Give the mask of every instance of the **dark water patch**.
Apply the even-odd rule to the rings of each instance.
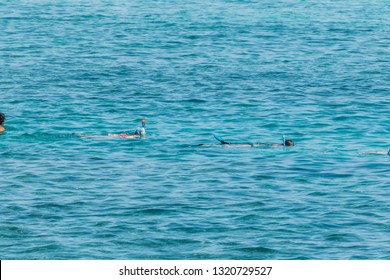
[[[315,192],[308,193],[309,196],[322,197],[329,195],[328,193],[324,192],[315,191]]]
[[[356,235],[349,233],[334,233],[326,236],[326,239],[332,242],[360,242],[363,240],[360,238]]]
[[[176,212],[174,210],[157,208],[150,208],[148,209],[136,210],[135,213],[140,215],[143,216],[143,215],[150,216],[156,216],[168,214],[172,214],[172,212]]]
[[[12,239],[16,238],[17,239],[21,239],[28,238],[28,237],[31,233],[28,229],[21,224],[20,226],[12,225],[7,225],[10,223],[5,223],[4,226],[3,231],[2,229],[1,235],[4,239],[5,240],[9,238]]]
[[[267,255],[272,254],[276,252],[276,250],[266,247],[258,246],[256,247],[244,247],[237,249],[240,251],[244,253],[247,253],[251,255],[255,254],[256,256],[258,253],[259,259],[264,259],[259,256],[263,255],[266,259],[267,257]]]

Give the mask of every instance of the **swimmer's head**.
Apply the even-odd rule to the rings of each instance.
[[[144,118],[142,121],[142,124],[146,124],[146,120]]]
[[[4,114],[0,112],[0,125],[2,126],[4,124],[5,120],[6,119]]]
[[[285,140],[285,146],[294,146],[295,145],[293,141],[291,140]]]

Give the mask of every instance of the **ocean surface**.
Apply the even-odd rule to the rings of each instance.
[[[202,0],[184,1],[162,0],[118,0],[92,1],[6,0],[0,2],[0,112],[7,114],[6,131],[0,138],[0,259],[188,259],[390,259],[390,157],[386,155],[368,155],[363,152],[387,151],[390,147],[390,4],[388,0],[286,0],[276,1]],[[281,143],[283,135],[296,142],[295,148],[221,146],[212,135],[216,134],[233,143]],[[147,120],[146,139],[120,139],[103,137],[81,138],[73,133],[104,137],[109,133],[133,132],[143,119]]]

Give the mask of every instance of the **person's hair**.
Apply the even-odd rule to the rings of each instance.
[[[285,143],[286,146],[294,146],[294,142],[291,140],[286,140]]]
[[[3,125],[5,120],[6,119],[4,114],[0,112],[0,125]]]

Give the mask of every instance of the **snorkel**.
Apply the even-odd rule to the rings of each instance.
[[[283,142],[283,150],[285,150],[286,146],[286,138],[284,134],[282,138]]]
[[[390,156],[390,148],[387,154],[388,155]]]

